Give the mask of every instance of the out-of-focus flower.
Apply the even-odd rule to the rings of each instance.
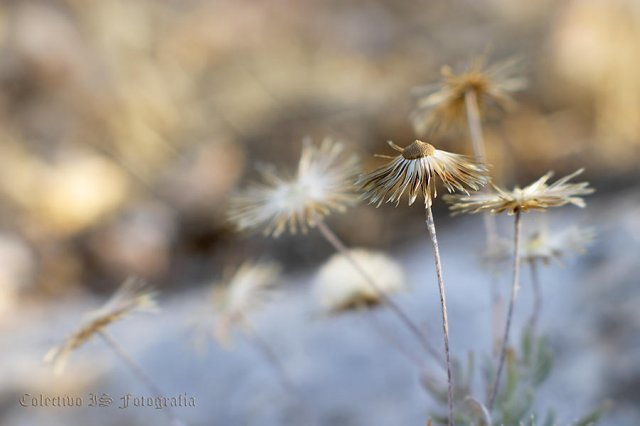
[[[556,207],[568,204],[584,207],[585,203],[581,196],[591,194],[594,190],[590,188],[588,182],[568,183],[569,180],[582,173],[583,168],[562,178],[551,184],[547,184],[553,173],[549,172],[531,184],[523,188],[515,187],[513,191],[507,191],[494,185],[495,193],[482,193],[465,196],[457,195],[449,195],[444,199],[451,204],[450,209],[455,213],[469,213],[490,212],[494,214],[506,212],[511,215],[517,212],[526,212],[530,210],[544,210],[550,207]]]
[[[213,292],[213,304],[218,307],[219,314],[214,331],[214,336],[220,345],[226,348],[230,345],[230,335],[232,328],[246,326],[247,316],[261,308],[273,294],[274,286],[278,284],[280,273],[280,266],[274,263],[265,262],[257,263],[246,262],[236,272],[223,286],[215,285]]]
[[[376,289],[372,286],[344,255],[335,253],[321,268],[317,274],[315,281],[315,291],[317,298],[324,309],[330,312],[339,312],[378,305],[384,302],[381,292],[387,295],[406,290],[404,274],[400,265],[395,261],[382,253],[360,249],[352,249],[349,253],[353,261],[357,262],[370,276],[375,277]]]
[[[357,159],[345,152],[342,144],[325,139],[320,146],[313,145],[309,140],[305,140],[296,175],[291,177],[277,173],[273,167],[261,170],[264,183],[256,183],[241,193],[232,198],[228,217],[237,225],[239,230],[262,230],[265,235],[279,236],[286,230],[295,234],[299,229],[304,232],[330,213],[343,211],[357,200],[352,181],[356,173]]]
[[[409,198],[409,205],[413,204],[419,194],[425,198],[425,205],[430,205],[432,201],[437,195],[434,179],[435,175],[439,177],[449,192],[456,190],[462,191],[468,194],[467,188],[477,190],[489,181],[486,167],[465,156],[440,150],[428,143],[417,140],[405,148],[400,147],[392,142],[388,142],[390,146],[402,154],[394,157],[380,155],[379,157],[391,159],[389,163],[361,177],[358,182],[365,192],[365,197],[378,207],[384,202],[395,202],[397,206],[403,193],[408,190]]]
[[[434,133],[448,128],[461,122],[466,119],[465,93],[472,91],[476,97],[480,113],[484,114],[490,108],[506,109],[513,104],[512,93],[523,89],[526,85],[526,81],[522,78],[513,76],[517,63],[513,58],[490,66],[486,66],[486,58],[482,56],[473,61],[463,73],[455,74],[450,66],[444,66],[441,71],[442,80],[438,83],[420,87],[413,89],[413,94],[417,99],[415,108],[412,114],[412,120],[416,129],[420,133],[427,131]]]
[[[157,311],[157,305],[155,301],[155,293],[149,288],[145,282],[135,278],[128,278],[103,307],[89,315],[82,325],[65,339],[62,344],[51,349],[45,356],[45,362],[53,364],[55,373],[62,371],[70,354],[85,343],[96,334],[101,332],[108,326],[132,313],[144,311],[151,312]]]
[[[533,263],[539,261],[547,265],[552,260],[561,260],[573,253],[584,253],[595,237],[595,233],[592,229],[573,226],[561,231],[557,231],[551,232],[545,229],[534,232],[530,236],[523,244],[521,255],[522,260]]]

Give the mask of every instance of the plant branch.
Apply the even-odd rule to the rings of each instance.
[[[445,293],[441,261],[434,220],[430,200],[427,200],[426,211],[427,209],[427,226],[432,242],[434,258],[442,311],[442,317],[444,341],[445,356],[448,384],[448,407],[449,411],[448,420],[448,425],[451,426],[454,424],[453,410],[453,381],[450,356],[449,341],[449,331]]]
[[[361,265],[355,260],[346,246],[326,224],[324,221],[317,221],[317,228],[323,236],[334,248],[338,252],[343,255],[352,266],[356,269],[378,294],[382,300],[418,340],[429,354],[440,364],[445,366],[441,356],[429,342],[419,328],[410,318],[408,314],[387,295]]]
[[[513,276],[513,280],[511,289],[511,293],[502,343],[499,362],[495,380],[487,406],[490,411],[492,410],[498,391],[501,375],[504,365],[508,342],[515,304],[520,285],[519,281],[520,263],[520,251],[519,244],[521,229],[521,212],[517,210],[515,214],[514,235],[514,253]]]
[[[477,95],[475,90],[470,89],[465,92],[465,102],[466,116],[475,159],[477,162],[486,163],[486,148],[484,140],[482,126]],[[493,341],[498,343],[499,339],[495,325],[496,321],[501,324],[500,311],[501,299],[499,291],[497,289],[497,278],[494,273],[491,278],[492,296],[492,301]],[[496,245],[498,241],[498,235],[496,219],[489,213],[482,214],[485,232],[487,249],[490,249]],[[482,192],[487,192],[486,188],[482,188]]]
[[[143,383],[154,396],[159,397],[163,397],[164,395],[160,388],[154,381],[145,371],[139,363],[133,359],[119,343],[105,330],[101,330],[97,332],[97,334],[127,366],[132,373]],[[166,412],[171,421],[173,426],[184,426],[185,423],[177,417],[175,413],[170,407],[166,407]]]

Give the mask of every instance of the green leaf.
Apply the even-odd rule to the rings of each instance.
[[[522,337],[521,346],[524,366],[529,366],[533,356],[533,336],[530,327],[525,327]]]
[[[610,401],[606,401],[597,408],[572,424],[572,426],[593,426],[597,424],[597,423],[606,412],[610,410],[612,405]]]
[[[551,352],[548,348],[545,340],[541,338],[538,344],[538,348],[535,366],[532,379],[535,386],[539,386],[548,378],[553,366],[553,356]]]
[[[543,426],[555,426],[556,424],[556,414],[554,410],[549,410],[542,425]]]

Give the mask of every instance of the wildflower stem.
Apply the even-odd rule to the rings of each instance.
[[[427,215],[427,227],[432,241],[436,272],[439,290],[442,313],[445,356],[448,384],[448,407],[449,411],[448,422],[448,426],[453,426],[454,422],[453,411],[453,381],[450,356],[449,341],[449,330],[447,312],[445,293],[441,261],[435,225],[430,200],[428,200],[426,205]]]
[[[158,386],[153,380],[145,371],[141,365],[131,357],[121,345],[105,330],[99,330],[96,334],[102,338],[102,339],[122,361],[126,364],[129,369],[148,389],[154,396],[159,397],[165,396]],[[171,421],[173,426],[183,426],[186,424],[177,417],[174,411],[169,407],[165,407],[166,412]]]
[[[249,333],[249,339],[271,367],[274,371],[283,388],[292,395],[296,395],[297,393],[296,387],[290,379],[280,359],[272,347],[268,344],[266,338],[264,340],[258,332],[245,321],[245,326]]]
[[[533,311],[530,318],[529,323],[530,329],[533,335],[535,332],[542,308],[543,301],[542,298],[542,290],[540,284],[537,264],[535,260],[530,262],[530,270],[531,280],[533,288],[534,294],[534,304]]]
[[[497,395],[500,382],[501,374],[503,369],[507,348],[510,329],[513,315],[514,307],[520,285],[519,281],[520,263],[520,251],[519,244],[521,229],[521,212],[517,209],[515,213],[514,236],[514,251],[513,280],[511,290],[511,295],[509,303],[504,334],[502,341],[500,356],[496,376],[489,399],[488,408],[491,412]]]
[[[483,135],[479,109],[477,95],[475,90],[471,89],[465,92],[465,101],[466,115],[471,138],[474,154],[477,161],[482,163],[486,162],[486,152]]]
[[[470,89],[465,92],[465,107],[470,136],[475,159],[481,163],[486,163],[486,148],[484,140],[477,95],[475,90]],[[497,289],[497,278],[495,274],[491,277],[492,283],[492,316],[494,324],[492,328],[494,334],[493,339],[494,342],[499,342],[498,332],[495,323],[501,324],[500,312],[501,298],[500,293]],[[485,230],[487,248],[491,249],[497,244],[498,238],[497,225],[495,217],[488,213],[483,213],[483,222]],[[487,192],[486,186],[482,191]],[[499,343],[494,346],[498,347]]]
[[[380,287],[375,281],[353,257],[346,246],[328,226],[322,221],[317,221],[317,228],[323,236],[334,248],[338,252],[343,255],[352,266],[356,269],[378,294],[382,300],[400,320],[404,323],[407,328],[419,341],[428,353],[433,356],[438,363],[443,364],[442,358],[438,352],[431,345],[419,328],[410,318],[399,305],[396,304]]]

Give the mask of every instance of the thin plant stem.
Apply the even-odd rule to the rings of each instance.
[[[484,142],[481,122],[477,96],[476,91],[472,89],[465,91],[465,104],[467,120],[474,153],[477,161],[485,163],[486,159],[486,151]]]
[[[530,262],[530,271],[531,281],[533,288],[534,298],[534,302],[533,311],[530,318],[529,323],[530,329],[533,335],[537,327],[537,324],[542,310],[543,302],[542,290],[540,285],[537,262],[534,260]]]
[[[475,90],[470,89],[465,92],[465,104],[466,114],[470,137],[474,154],[475,160],[481,163],[486,163],[486,146],[484,140],[477,95]],[[501,324],[500,306],[502,302],[499,290],[497,290],[497,278],[495,274],[491,277],[492,297],[493,342],[499,342],[498,332],[495,323]],[[489,249],[495,246],[498,240],[497,224],[495,217],[488,213],[483,213],[483,221],[486,238],[486,245]],[[486,193],[486,187],[481,190]]]
[[[426,367],[422,359],[418,356],[417,356],[403,345],[396,336],[386,330],[377,316],[376,313],[371,310],[364,307],[358,308],[363,311],[369,321],[368,321],[372,328],[386,341],[396,348],[405,358],[411,362],[422,371],[426,371]]]
[[[449,341],[449,331],[445,293],[441,260],[435,225],[430,200],[428,200],[426,205],[427,215],[427,227],[432,241],[436,272],[441,304],[444,342],[445,356],[448,384],[448,410],[449,408],[448,425],[451,426],[454,424],[453,409],[453,381],[450,356]]]
[[[296,395],[297,391],[296,387],[290,379],[282,362],[272,347],[268,344],[266,339],[262,338],[258,332],[245,321],[244,325],[248,332],[247,338],[255,347],[261,355],[273,370],[281,385],[285,390],[292,395]]]
[[[491,412],[497,395],[506,354],[513,314],[515,304],[520,285],[519,281],[520,265],[520,249],[519,244],[521,229],[521,212],[517,210],[515,214],[514,235],[514,252],[513,275],[513,280],[511,289],[511,293],[502,343],[497,372],[488,403],[488,408]]]
[[[125,363],[128,368],[148,389],[155,397],[160,397],[165,396],[158,386],[154,381],[145,371],[141,365],[131,357],[121,345],[105,330],[102,330],[97,332],[97,333],[101,338],[120,359]],[[170,407],[166,407],[166,412],[171,421],[173,426],[185,426],[184,422],[178,418],[174,411]]]
[[[382,300],[419,341],[427,352],[440,364],[444,366],[442,358],[438,352],[430,343],[414,322],[410,318],[408,314],[387,295],[367,272],[353,257],[346,246],[328,226],[322,221],[318,221],[316,225],[318,229],[323,236],[334,248],[338,252],[344,256],[347,260],[378,294]]]

